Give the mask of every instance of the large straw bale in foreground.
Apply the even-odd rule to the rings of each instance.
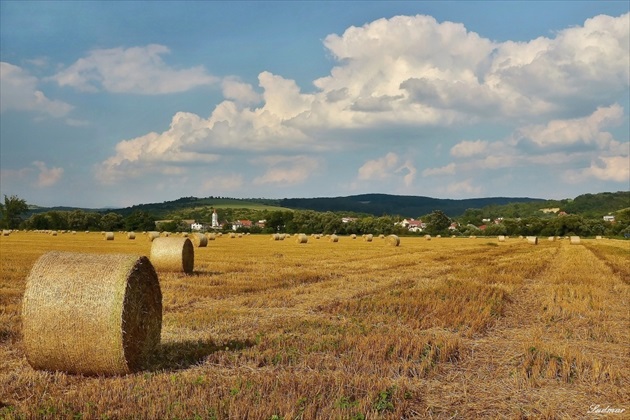
[[[23,339],[27,360],[33,368],[85,374],[125,374],[142,368],[160,340],[162,320],[162,297],[157,275],[151,263],[146,257],[118,254],[88,254],[55,251],[42,255],[34,265],[27,279],[22,308]]]
[[[157,271],[174,272],[179,272],[192,273],[194,266],[194,249],[192,243],[189,238],[177,237],[161,237],[153,240],[151,248],[150,257],[151,262]]]

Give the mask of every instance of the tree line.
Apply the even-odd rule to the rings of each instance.
[[[572,235],[585,236],[630,236],[630,208],[616,212],[615,223],[606,222],[601,218],[591,218],[573,214],[535,217],[505,217],[499,223],[487,222],[481,230],[483,212],[477,209],[470,209],[459,218],[450,218],[438,209],[419,218],[427,224],[423,232],[413,233],[400,225],[401,216],[379,216],[349,214],[338,212],[319,212],[311,210],[279,211],[240,209],[217,209],[220,221],[223,221],[223,230],[232,231],[231,221],[246,219],[254,221],[265,220],[264,227],[255,225],[250,228],[238,228],[239,232],[262,233],[317,233],[347,235],[351,234],[444,235],[467,236],[471,235],[486,236],[506,235],[511,236],[567,236]],[[156,218],[144,210],[136,210],[126,216],[113,212],[100,213],[81,210],[61,211],[57,210],[34,214],[24,220],[21,216],[29,210],[26,202],[18,197],[5,195],[4,204],[0,204],[0,224],[2,228],[39,230],[146,231],[154,230],[177,231],[189,231],[190,227],[178,217],[156,228]],[[207,212],[195,221],[209,225],[211,212]],[[343,222],[341,218],[354,216],[349,222]]]

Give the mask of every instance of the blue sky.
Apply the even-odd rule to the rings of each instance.
[[[340,196],[374,192],[452,198],[510,196],[567,199],[581,194],[630,189],[629,126],[630,17],[628,1],[498,2],[451,1],[169,2],[130,2],[0,1],[0,6],[0,194],[17,195],[31,203],[45,206],[66,205],[95,208],[172,200],[184,196],[263,197],[267,198]]]

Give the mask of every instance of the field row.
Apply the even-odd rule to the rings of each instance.
[[[321,238],[300,246],[291,240],[276,241],[263,234],[231,239],[224,236],[195,251],[194,274],[159,273],[164,305],[162,344],[145,370],[128,376],[92,377],[35,371],[26,364],[20,330],[20,305],[26,278],[36,259],[50,249],[78,252],[150,254],[151,242],[144,238],[105,240],[97,234],[49,235],[19,232],[0,239],[0,408],[0,414],[10,416],[59,416],[157,418],[289,418],[440,417],[583,417],[592,403],[623,407],[628,402],[622,391],[630,385],[628,370],[630,243],[613,240],[582,240],[578,246],[565,241],[541,241],[535,246],[513,237],[502,243],[495,238],[451,239],[402,238],[399,247],[389,246],[379,237],[372,242],[342,237],[336,244]]]

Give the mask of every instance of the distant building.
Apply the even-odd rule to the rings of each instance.
[[[604,217],[603,215],[603,220],[607,222],[615,222],[615,216],[613,215],[605,215]]]
[[[248,220],[238,220],[232,223],[232,229],[235,231],[239,229],[240,228],[251,228],[252,226],[252,221]]]
[[[409,231],[414,232],[422,232],[426,227],[426,223],[425,223],[420,220],[416,220],[412,218],[410,219],[404,219],[400,222],[397,223],[397,225],[401,226],[408,229]]]

